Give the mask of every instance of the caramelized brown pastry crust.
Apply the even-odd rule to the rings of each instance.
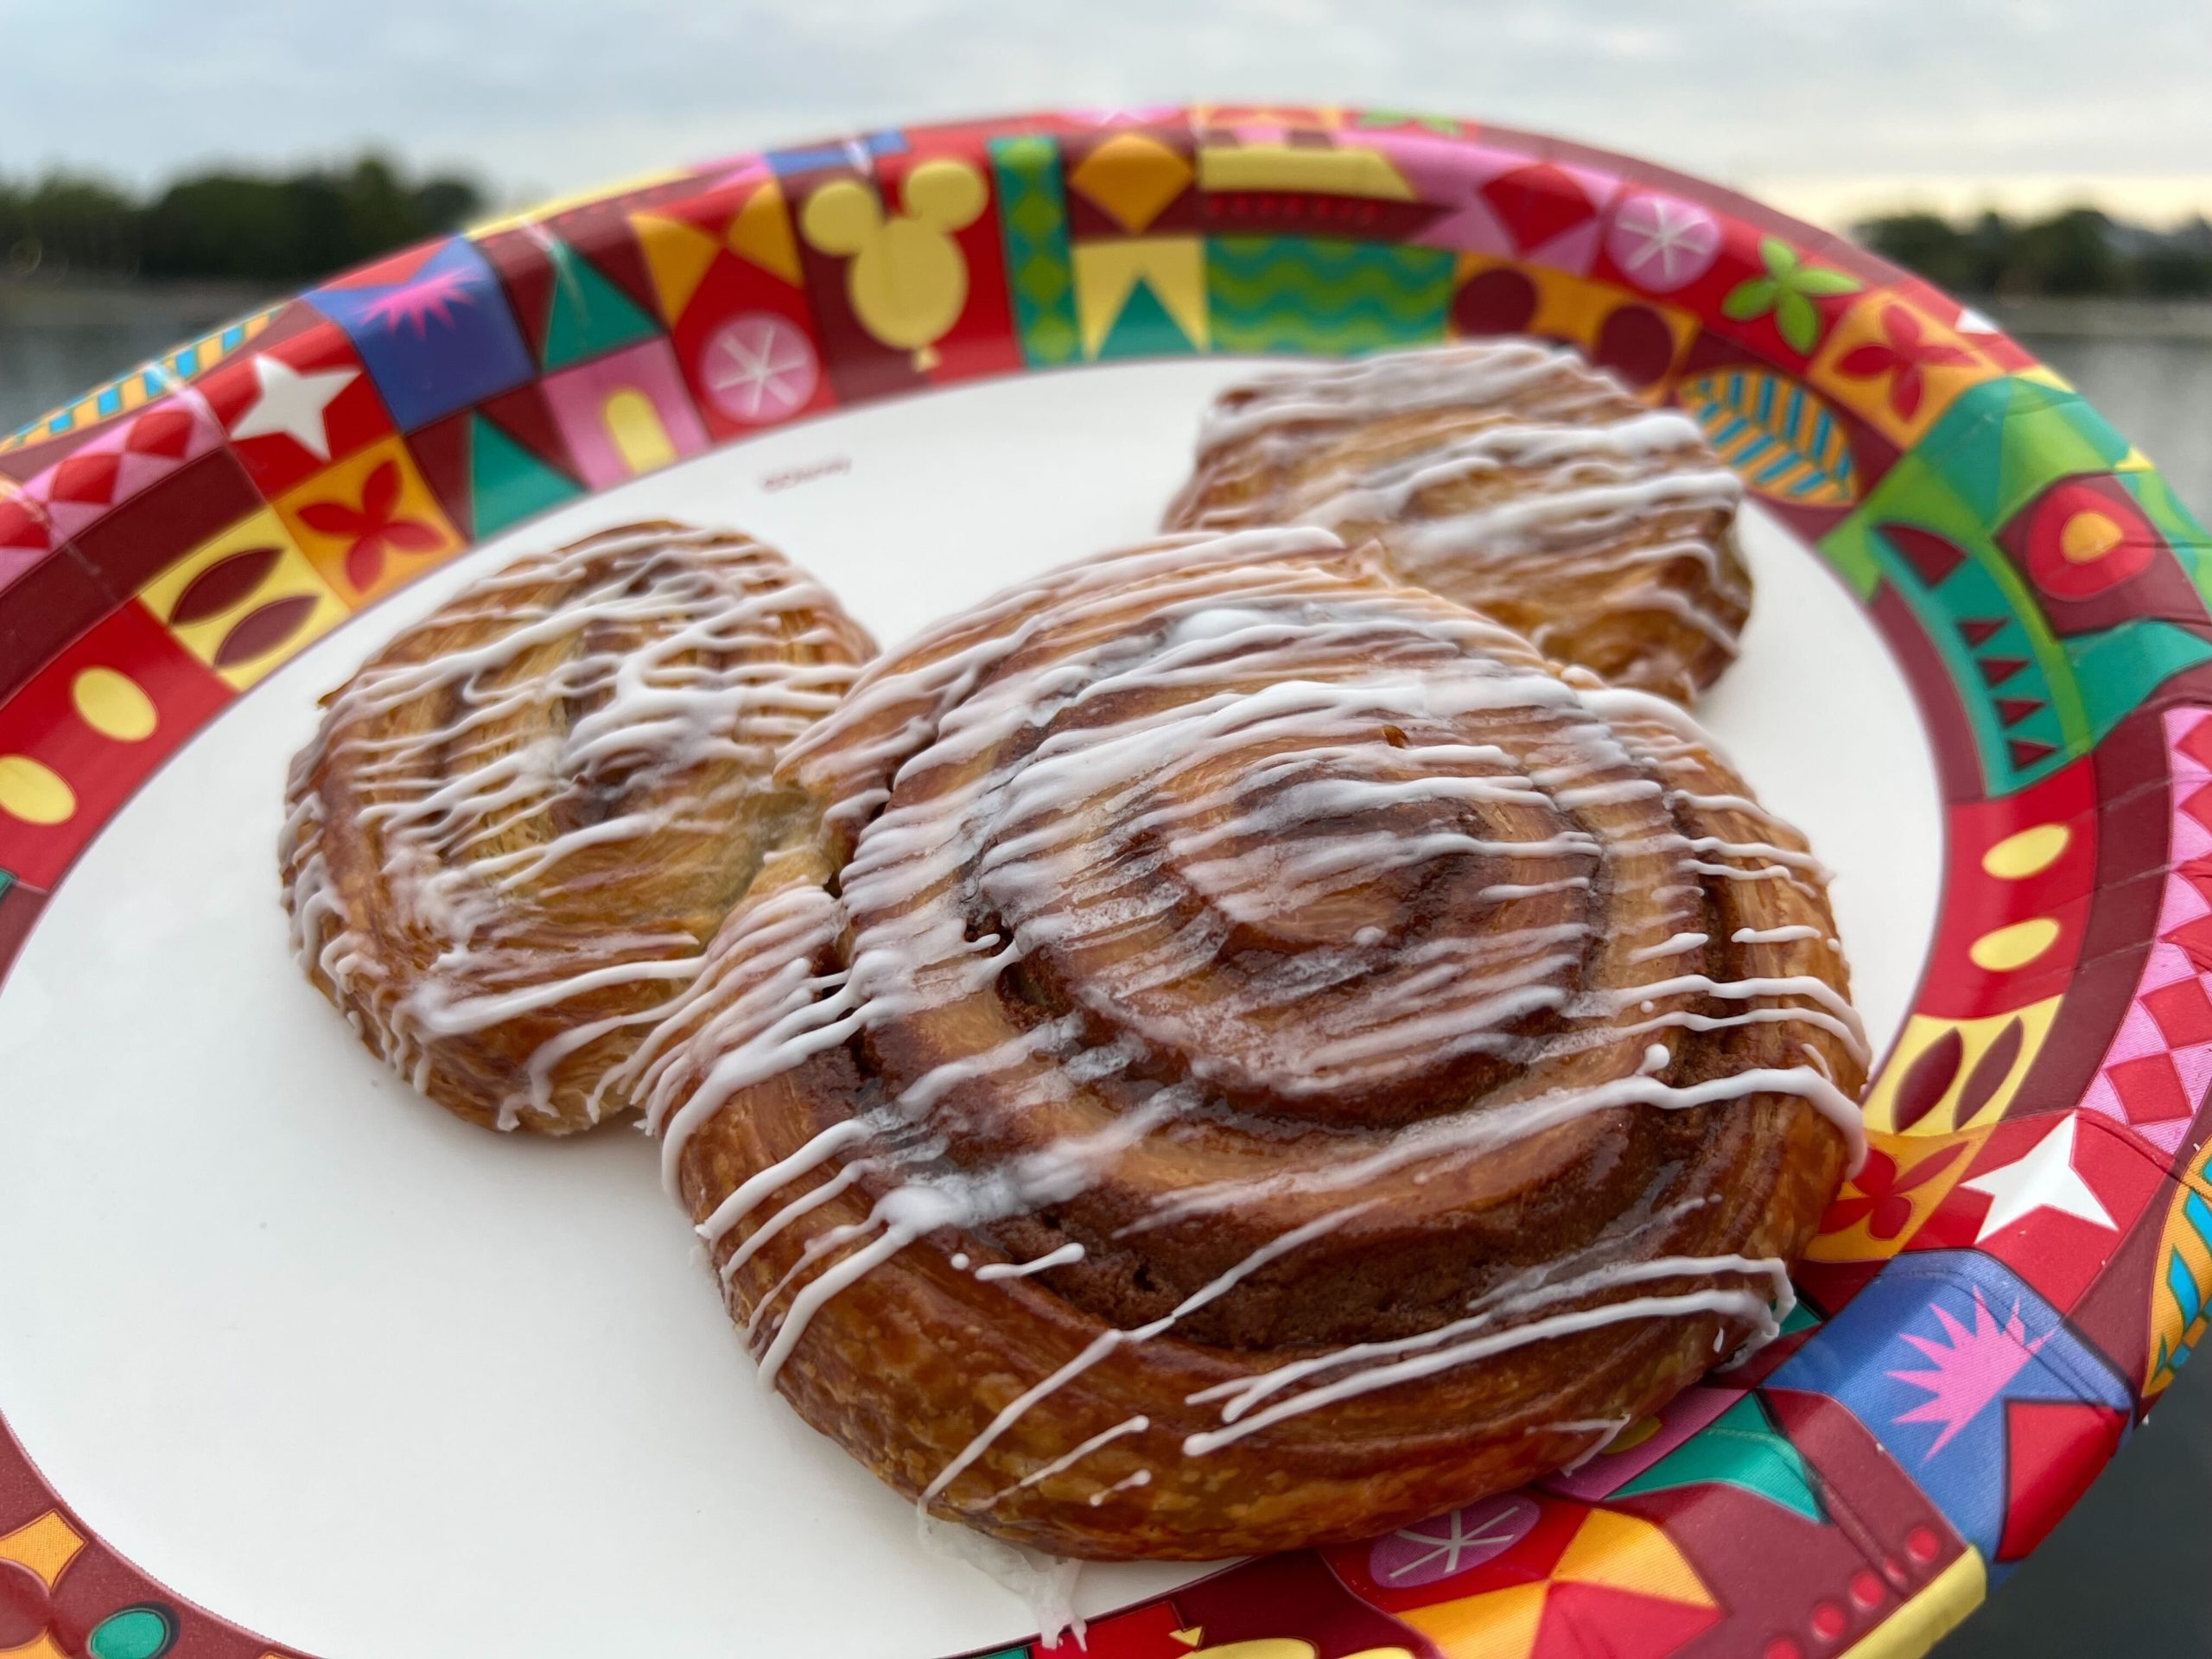
[[[1210,1558],[1367,1536],[1558,1469],[1774,1326],[1786,1278],[1851,1158],[1866,1058],[1818,867],[1670,704],[1553,669],[1522,639],[1312,530],[1171,540],[1039,578],[937,628],[866,671],[842,707],[786,752],[776,783],[818,804],[823,832],[788,840],[715,939],[701,980],[639,1054],[648,1116],[764,1372],[807,1421],[931,1511],[1023,1545],[1085,1558]]]
[[[622,1066],[648,1025],[698,970],[703,946],[806,803],[767,778],[774,752],[832,707],[874,645],[830,596],[773,551],[741,535],[653,523],[606,532],[515,565],[473,586],[391,644],[326,702],[321,728],[292,766],[282,860],[284,897],[303,968],[369,1046],[442,1106],[479,1124],[569,1134],[628,1109]]]
[[[1166,528],[1226,530],[1273,524],[1324,525],[1353,543],[1378,537],[1400,579],[1439,592],[1526,635],[1548,658],[1687,702],[1732,661],[1751,589],[1732,529],[1741,489],[1686,415],[1649,409],[1566,348],[1520,340],[1473,343],[1274,372],[1224,391],[1205,420],[1195,473],[1166,516]]]

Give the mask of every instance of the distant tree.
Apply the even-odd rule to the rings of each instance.
[[[134,204],[113,188],[94,179],[53,174],[32,187],[0,191],[0,247],[11,268],[20,270],[42,270],[65,275],[73,272],[127,270],[136,264],[139,249]]]
[[[2003,215],[1993,210],[1982,213],[1967,235],[1968,271],[1964,285],[1967,292],[1986,295],[1996,293],[2002,289],[2011,255],[2013,227]]]
[[[2014,223],[1991,211],[1966,228],[1925,212],[1892,214],[1864,222],[1856,232],[1870,248],[1955,292],[2010,296],[2145,296],[2161,297],[2212,296],[2212,225],[2201,217],[2168,232],[2118,223],[2099,209],[2080,206],[2032,222]]]
[[[424,220],[442,229],[457,229],[483,216],[486,205],[481,192],[472,181],[454,175],[435,175],[416,186],[412,194],[416,210]]]
[[[313,272],[316,261],[306,233],[310,216],[303,212],[299,183],[213,173],[171,185],[144,213],[143,271],[151,276],[299,280]]]
[[[370,155],[343,173],[308,171],[278,179],[217,173],[189,178],[173,185],[146,211],[145,271],[161,276],[219,276],[293,282],[310,280],[429,236],[454,229],[482,210],[480,193],[467,181],[443,178],[411,185],[384,158]]]
[[[1971,287],[1975,272],[1973,245],[1968,236],[1947,219],[1933,213],[1914,212],[1878,218],[1859,227],[1859,238],[1876,252],[1943,287],[1963,289]]]
[[[2015,279],[2019,292],[2062,296],[2106,295],[2123,291],[2126,286],[2123,262],[2113,245],[2111,220],[2100,210],[2079,207],[2022,226],[2015,232],[2008,275]]]
[[[2212,297],[2212,253],[2196,252],[2180,246],[2161,246],[2148,251],[2134,263],[2135,284],[2145,296],[2163,298]]]
[[[341,169],[308,169],[282,176],[216,170],[183,178],[143,204],[99,181],[56,175],[30,187],[0,185],[0,268],[69,276],[93,273],[172,278],[226,278],[276,284],[304,283],[419,239],[456,228],[483,212],[482,194],[471,181],[448,175],[412,181],[388,160],[372,154]]]

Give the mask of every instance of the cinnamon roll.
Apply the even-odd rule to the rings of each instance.
[[[439,1104],[478,1124],[562,1135],[628,1109],[622,1066],[649,1025],[702,966],[703,947],[808,804],[802,791],[770,777],[773,753],[833,707],[874,645],[831,596],[772,550],[744,536],[654,522],[597,535],[480,581],[390,645],[325,702],[320,730],[292,764],[281,862],[294,943],[308,975],[375,1051]]]
[[[1742,488],[1685,414],[1648,409],[1567,347],[1514,340],[1475,343],[1275,372],[1225,391],[1204,419],[1195,472],[1166,518],[1168,529],[1311,524],[1331,528],[1352,543],[1377,537],[1402,580],[1433,589],[1524,634],[1553,661],[1587,668],[1608,681],[1688,701],[1733,661],[1751,587],[1732,531]]]
[[[1368,1536],[1558,1469],[1775,1326],[1789,1300],[1786,1271],[1854,1157],[1866,1056],[1818,865],[1671,703],[1554,667],[1514,634],[1311,529],[1175,537],[1025,583],[878,661],[777,766],[774,787],[811,801],[712,943],[706,968],[636,1058],[647,1116],[763,1373],[804,1419],[929,1511],[1027,1547],[1090,1558],[1209,1558]]]

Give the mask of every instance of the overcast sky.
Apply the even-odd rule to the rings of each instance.
[[[1442,110],[1569,134],[1764,192],[1798,211],[1836,222],[1874,202],[1910,194],[1942,206],[2035,205],[2092,190],[2119,208],[2158,218],[2212,205],[2212,0],[1521,0],[1521,3],[1298,0],[0,0],[0,172],[23,173],[62,162],[143,184],[205,162],[284,162],[378,144],[416,162],[466,165],[509,203],[761,144],[906,119],[1033,106],[1288,98]]]

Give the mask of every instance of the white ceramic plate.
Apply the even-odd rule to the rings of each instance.
[[[285,761],[313,729],[316,701],[392,633],[516,553],[652,516],[745,527],[812,569],[887,643],[1027,572],[1144,536],[1186,470],[1197,414],[1239,364],[1210,359],[971,384],[785,429],[597,496],[476,550],[315,645],[214,721],[120,812],[56,893],[0,996],[0,1402],[34,1460],[106,1542],[175,1590],[285,1644],[360,1659],[835,1654],[915,1659],[1014,1638],[1034,1626],[1030,1610],[995,1582],[925,1549],[907,1507],[759,1388],[643,1137],[619,1128],[569,1144],[485,1135],[433,1109],[380,1069],[301,977],[288,951],[274,859]],[[1926,953],[1941,883],[1942,807],[1921,722],[1868,618],[1802,543],[1752,507],[1744,538],[1759,589],[1741,661],[1707,701],[1705,719],[1771,804],[1801,825],[1836,873],[1835,908],[1877,1052],[1897,1031]],[[1077,1600],[1093,1611],[1165,1589],[1198,1568],[1088,1568]]]

